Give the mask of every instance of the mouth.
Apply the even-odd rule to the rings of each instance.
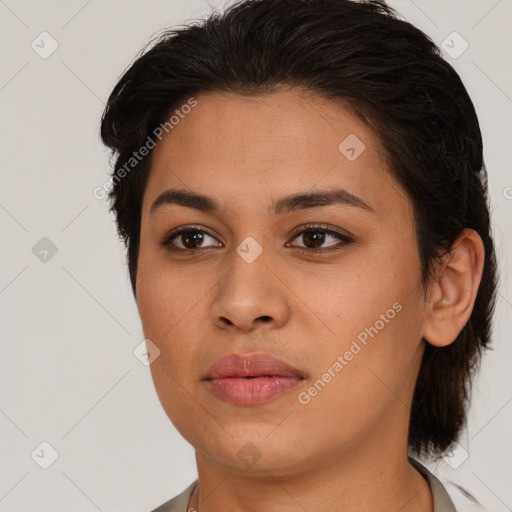
[[[283,361],[267,354],[249,354],[243,355],[233,354],[217,361],[211,368],[203,380],[214,395],[221,400],[238,405],[260,405],[297,387],[306,377],[303,372]]]
[[[206,380],[210,389],[217,397],[224,401],[238,405],[261,405],[295,388],[301,383],[303,379],[298,377],[264,376],[255,376],[251,377],[231,377],[212,379]]]

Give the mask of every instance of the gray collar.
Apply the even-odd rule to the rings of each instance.
[[[431,473],[428,469],[415,459],[408,457],[409,463],[422,474],[427,481],[430,487],[432,493],[434,506],[434,512],[456,512],[455,506],[443,485],[437,477]]]

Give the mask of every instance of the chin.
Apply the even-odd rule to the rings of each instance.
[[[204,438],[200,432],[195,432],[192,436],[185,437],[190,444],[212,461],[242,475],[255,475],[260,474],[285,475],[300,463],[297,459],[298,455],[297,446],[304,446],[304,443],[294,439],[289,433],[284,430],[278,434],[272,431],[273,427],[264,424],[261,429],[253,428],[249,431],[247,426],[240,425],[240,428],[227,429],[229,433],[225,432],[220,426],[213,430],[207,427],[208,437]],[[305,453],[301,450],[300,455],[304,457]]]

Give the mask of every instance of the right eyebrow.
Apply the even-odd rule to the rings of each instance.
[[[164,204],[175,204],[186,207],[192,208],[209,213],[218,213],[221,209],[220,204],[214,198],[205,195],[177,189],[168,189],[158,196],[150,208],[150,213],[152,213]]]

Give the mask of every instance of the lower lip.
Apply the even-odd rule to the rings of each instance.
[[[214,379],[208,380],[210,388],[219,398],[225,401],[239,405],[257,405],[262,404],[296,387],[303,380],[298,377],[283,377],[277,376],[274,377],[239,378],[237,377]]]

